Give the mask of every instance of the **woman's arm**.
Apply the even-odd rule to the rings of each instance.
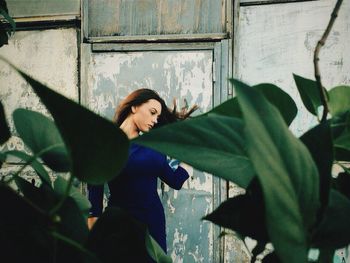
[[[181,166],[181,162],[177,167],[178,168],[174,169],[168,164],[165,155],[163,160],[162,161],[162,170],[159,175],[159,178],[171,187],[177,190],[181,189],[182,186],[185,181],[189,178],[188,172]]]

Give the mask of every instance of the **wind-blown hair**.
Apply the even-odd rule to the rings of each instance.
[[[162,110],[160,115],[158,119],[158,123],[155,126],[155,128],[163,125],[188,118],[192,112],[193,112],[198,108],[195,104],[188,112],[183,111],[177,113],[176,108],[175,100],[174,105],[173,111],[169,109],[162,98],[158,94],[156,91],[149,89],[142,88],[134,91],[128,95],[125,99],[123,99],[117,108],[113,120],[113,122],[119,127],[129,115],[132,111],[132,106],[139,106],[151,99],[157,100],[161,105]]]

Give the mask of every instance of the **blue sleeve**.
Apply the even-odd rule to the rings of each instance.
[[[98,217],[102,214],[103,206],[103,205],[104,185],[89,185],[89,183],[87,187],[88,189],[88,198],[91,204],[91,206],[89,214],[90,217]]]
[[[177,190],[181,189],[181,188],[183,184],[189,177],[189,176],[186,170],[180,166],[178,166],[174,171],[172,168],[168,163],[165,156],[164,155],[163,167],[162,171],[159,175],[159,178],[171,187]]]

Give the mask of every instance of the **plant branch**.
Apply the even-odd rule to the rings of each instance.
[[[49,213],[51,216],[55,214],[61,207],[65,201],[66,199],[69,195],[71,188],[71,187],[73,183],[73,179],[74,179],[72,175],[70,173],[68,183],[66,188],[65,191],[64,195],[60,200],[56,206],[51,209]]]
[[[32,164],[32,162],[36,160],[37,158],[41,157],[41,155],[45,154],[45,153],[50,151],[55,148],[58,147],[62,146],[62,144],[54,144],[44,149],[37,153],[32,156],[31,157],[15,174],[13,174],[12,178],[5,182],[8,184],[12,181],[13,181],[15,177],[18,177],[21,172],[28,166]]]
[[[323,110],[323,114],[321,120],[321,122],[326,120],[327,115],[329,111],[327,94],[325,89],[322,84],[318,62],[319,62],[319,54],[320,50],[324,45],[327,38],[329,34],[338,15],[338,12],[343,1],[344,0],[337,0],[336,4],[331,15],[331,18],[325,31],[322,37],[318,42],[315,49],[314,56],[314,72],[321,99],[321,102],[324,108]]]

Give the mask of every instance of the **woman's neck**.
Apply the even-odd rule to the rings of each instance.
[[[136,126],[132,121],[131,118],[127,117],[120,126],[120,127],[127,136],[130,140],[131,139],[135,138],[139,136],[139,132]]]

